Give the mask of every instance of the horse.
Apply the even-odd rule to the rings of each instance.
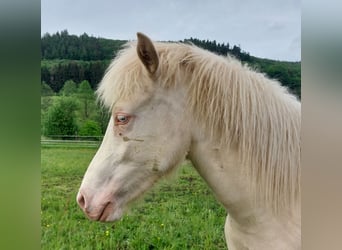
[[[103,140],[84,176],[76,200],[79,205],[89,219],[96,221],[106,222],[119,220],[132,202],[139,198],[161,178],[172,172],[187,158],[214,193],[215,197],[226,208],[227,216],[224,228],[226,242],[230,249],[301,249],[300,180],[300,148],[301,102],[276,80],[271,79],[228,55],[223,57],[190,44],[166,42],[154,42],[147,35],[137,32],[137,41],[128,42],[110,64],[96,91],[98,98],[111,112],[110,120]]]

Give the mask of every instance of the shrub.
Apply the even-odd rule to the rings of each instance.
[[[96,122],[92,120],[88,120],[84,122],[83,125],[80,130],[79,133],[80,136],[102,136],[101,129],[100,125]]]
[[[72,98],[62,97],[57,100],[49,109],[47,112],[46,118],[44,122],[44,135],[48,136],[51,135],[75,135],[78,131],[75,116],[75,112],[77,108],[76,102]]]

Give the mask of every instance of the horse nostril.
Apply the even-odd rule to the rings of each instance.
[[[85,197],[79,192],[77,196],[77,202],[82,209],[84,210],[85,208],[85,202],[86,204],[85,199]]]

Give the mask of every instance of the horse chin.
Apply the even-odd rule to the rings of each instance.
[[[115,209],[117,210],[111,211],[113,212],[106,217],[102,219],[105,219],[103,220],[99,220],[102,222],[113,222],[117,221],[121,219],[123,215],[123,209],[119,208]]]
[[[122,218],[123,214],[123,209],[119,207],[116,207],[112,204],[114,203],[108,203],[104,208],[102,212],[98,217],[97,220],[101,222],[114,222]]]

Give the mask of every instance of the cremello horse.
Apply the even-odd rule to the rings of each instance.
[[[103,141],[86,172],[77,197],[77,202],[85,213],[91,220],[104,221],[114,221],[120,219],[128,204],[140,196],[160,178],[176,168],[187,156],[226,209],[228,214],[225,225],[226,240],[230,250],[239,249],[258,249],[262,250],[301,249],[300,190],[300,137],[301,103],[276,81],[268,79],[262,74],[253,71],[231,57],[224,58],[191,45],[172,43],[153,43],[145,34],[137,33],[138,43],[129,43],[112,62],[97,90],[100,99],[110,108],[112,115]]]

